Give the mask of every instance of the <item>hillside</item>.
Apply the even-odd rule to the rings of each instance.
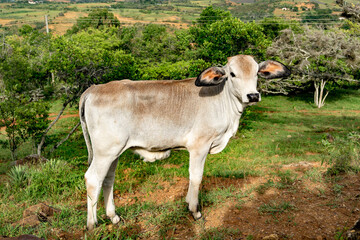
[[[330,15],[335,15],[335,20],[339,20],[337,16],[341,13],[341,8],[335,4],[335,0],[325,0],[321,1],[309,0],[296,0],[292,1],[274,0],[215,0],[169,1],[158,4],[148,4],[126,1],[106,3],[100,2],[95,2],[87,3],[79,2],[71,3],[67,1],[53,1],[47,2],[37,1],[5,3],[0,3],[0,32],[11,32],[11,29],[18,27],[24,24],[28,24],[36,28],[45,30],[45,23],[44,16],[49,15],[49,28],[55,35],[62,35],[74,24],[78,18],[86,16],[92,9],[99,8],[108,8],[120,20],[121,24],[125,25],[153,23],[179,28],[187,28],[200,14],[203,9],[207,6],[212,5],[231,12],[233,16],[238,17],[243,21],[258,21],[266,17],[276,16],[282,18],[294,20],[301,20],[305,14],[309,14],[318,10],[328,10],[328,12],[322,14],[320,18],[323,21],[327,21]],[[349,3],[357,1],[349,0]]]

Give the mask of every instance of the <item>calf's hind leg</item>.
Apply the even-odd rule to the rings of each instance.
[[[99,195],[105,179],[107,176],[109,171],[111,167],[116,167],[116,163],[114,163],[114,158],[106,157],[108,158],[101,157],[97,157],[94,155],[92,162],[89,168],[85,174],[85,178],[87,190],[87,210],[88,214],[87,219],[87,226],[88,230],[92,230],[97,223],[97,214],[96,216],[97,208],[97,204],[99,197]],[[106,187],[112,178],[110,176],[106,181]],[[107,200],[108,199],[113,196],[107,196]],[[109,188],[107,187],[107,192],[109,192]],[[114,211],[115,213],[115,208]]]
[[[113,188],[115,176],[115,171],[117,166],[118,160],[117,158],[111,165],[103,183],[103,192],[105,204],[106,214],[109,217],[113,224],[117,224],[120,220],[119,216],[115,214],[115,206],[113,196]]]

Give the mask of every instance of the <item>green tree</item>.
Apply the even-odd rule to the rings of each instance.
[[[104,83],[114,80],[120,80],[126,78],[133,78],[136,73],[136,68],[135,61],[131,54],[126,54],[123,50],[119,49],[119,42],[116,36],[116,28],[95,29],[91,28],[70,36],[65,36],[59,37],[53,40],[51,46],[52,55],[48,66],[55,71],[57,82],[64,90],[62,93],[63,106],[57,116],[45,131],[38,146],[38,154],[40,155],[44,146],[48,132],[56,123],[68,105],[76,103],[81,95],[90,85]],[[72,132],[79,126],[78,122],[70,132]]]
[[[226,18],[231,17],[231,16],[230,12],[222,10],[217,8],[213,8],[213,6],[208,6],[210,7],[205,8],[200,15],[200,17],[196,20],[196,24],[200,26],[201,28],[205,28],[215,22]]]
[[[15,35],[7,36],[0,55],[0,76],[2,88],[0,94],[0,125],[6,128],[6,132],[7,140],[4,144],[12,151],[12,158],[16,159],[16,151],[19,146],[30,139],[35,146],[38,143],[39,137],[47,124],[48,110],[48,106],[43,101],[39,100],[39,93],[42,97],[43,93],[51,78],[47,66],[50,56],[48,49],[49,37],[39,32],[28,25],[24,25],[19,31],[19,35]]]
[[[48,115],[49,105],[42,101],[30,101],[29,97],[25,97],[22,93],[21,95],[12,93],[3,95],[3,99],[0,103],[0,127],[5,127],[6,137],[6,141],[3,141],[1,145],[11,150],[12,158],[14,161],[17,157],[16,153],[19,146],[30,139],[32,142],[35,149],[41,135],[48,125]]]
[[[263,28],[259,25],[253,22],[249,23],[245,23],[236,18],[228,17],[227,18],[214,22],[205,29],[197,30],[200,29],[196,26],[189,31],[192,33],[197,48],[196,50],[199,58],[212,63],[225,63],[228,57],[240,54],[248,54],[253,55],[260,59],[263,59],[265,55],[267,47],[271,44],[271,40],[268,39],[263,32]]]
[[[67,34],[73,34],[85,29],[92,28],[98,29],[102,29],[108,27],[120,27],[120,21],[115,17],[113,13],[109,12],[109,10],[107,9],[95,9],[86,17],[81,17],[78,19],[76,24],[69,30],[68,30]]]

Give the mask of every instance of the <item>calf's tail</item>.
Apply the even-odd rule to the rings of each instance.
[[[79,108],[80,121],[81,123],[83,134],[86,144],[88,152],[88,161],[89,167],[91,163],[93,158],[93,151],[87,126],[86,122],[85,113],[85,104],[88,96],[87,92],[84,92],[81,97],[80,99]]]

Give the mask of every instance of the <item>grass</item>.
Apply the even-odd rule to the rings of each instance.
[[[296,208],[292,203],[284,201],[279,202],[275,201],[273,201],[268,204],[264,204],[259,207],[258,210],[261,214],[269,214],[273,216],[277,215],[275,214],[280,214],[285,212],[289,212],[291,210],[295,210]]]
[[[161,182],[169,182],[171,186],[176,187],[176,179],[188,179],[188,154],[185,150],[172,152],[170,158],[152,163],[145,163],[137,156],[127,150],[120,158],[116,174],[114,190],[121,196],[137,193],[136,200],[130,204],[116,204],[116,211],[122,218],[120,225],[112,227],[109,220],[102,216],[105,212],[103,201],[99,201],[99,226],[93,233],[83,232],[86,221],[86,192],[83,176],[87,168],[87,152],[80,128],[74,135],[50,156],[51,161],[31,166],[26,166],[7,169],[7,174],[1,176],[0,187],[0,235],[15,236],[22,234],[33,234],[39,237],[48,238],[54,235],[54,231],[63,231],[68,233],[84,235],[89,239],[108,239],[121,238],[125,239],[146,238],[180,238],[181,229],[189,229],[186,236],[196,236],[200,239],[222,239],[242,235],[237,229],[205,228],[196,232],[183,196],[175,200],[156,203],[144,200],[147,195],[164,192]],[[236,209],[240,210],[257,194],[265,194],[268,189],[273,188],[289,191],[298,181],[307,180],[316,183],[323,183],[323,175],[317,168],[308,169],[301,176],[291,170],[281,169],[283,165],[302,162],[329,162],[331,157],[335,159],[339,152],[329,152],[329,147],[322,142],[329,132],[335,139],[347,140],[351,132],[359,132],[360,127],[358,107],[360,103],[360,90],[343,90],[329,95],[325,106],[320,109],[315,108],[311,102],[312,96],[308,95],[296,96],[263,96],[262,102],[248,109],[242,118],[238,132],[221,154],[208,155],[204,175],[204,186],[200,193],[200,204],[203,211],[215,210],[226,203],[233,202]],[[46,202],[63,211],[53,217],[51,222],[43,223],[35,228],[18,227],[10,225],[21,219],[23,210],[28,207],[39,202]],[[257,206],[257,211],[262,214],[276,215],[296,210],[296,206],[289,201],[281,201],[277,200]],[[76,117],[61,119],[58,126],[51,132],[53,137],[61,136],[77,121]],[[339,196],[345,188],[339,183],[335,183],[331,190]],[[2,163],[7,165],[10,155],[1,150]],[[247,180],[260,178],[264,181],[251,185]],[[60,103],[56,102],[51,111],[57,112]],[[24,156],[32,149],[24,148]],[[77,111],[72,108],[66,114],[71,114]],[[211,179],[218,179],[217,183],[211,183]],[[324,195],[326,190],[321,188],[320,193]]]

